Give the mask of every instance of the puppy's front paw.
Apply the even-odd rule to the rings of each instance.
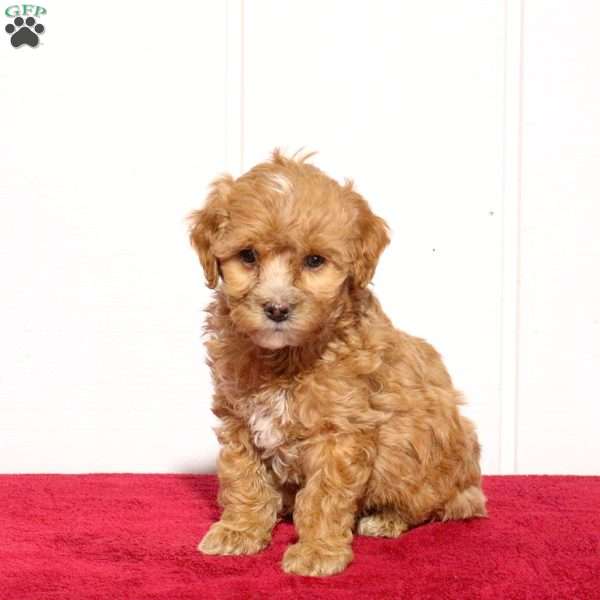
[[[220,521],[213,524],[208,531],[197,547],[199,551],[205,554],[216,555],[230,555],[255,554],[267,546],[270,540],[270,535],[267,533],[260,534],[243,531],[238,531],[229,527],[224,523]]]
[[[334,574],[343,571],[353,558],[352,549],[348,546],[342,546],[333,548],[324,546],[317,543],[299,542],[288,548],[284,555],[282,565],[285,572],[301,575],[310,576],[325,576]]]

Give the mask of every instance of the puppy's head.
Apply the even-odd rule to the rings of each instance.
[[[275,150],[272,160],[258,165],[236,180],[226,176],[215,181],[204,208],[191,214],[191,240],[198,253],[209,287],[215,288],[222,279],[221,288],[230,310],[230,316],[236,329],[247,335],[259,346],[271,349],[302,345],[334,320],[345,296],[354,289],[366,287],[374,273],[379,256],[389,240],[385,222],[373,214],[365,201],[352,187],[351,183],[342,186],[303,159],[286,158]]]

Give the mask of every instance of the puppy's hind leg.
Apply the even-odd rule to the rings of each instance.
[[[441,520],[457,520],[466,519],[474,517],[484,517],[488,514],[485,507],[486,499],[481,489],[477,486],[471,486],[456,493],[451,499],[447,501],[442,510],[440,516]]]
[[[357,527],[357,534],[367,536],[396,538],[409,529],[408,523],[404,522],[398,513],[393,508],[385,508],[380,511],[361,517],[358,522]]]

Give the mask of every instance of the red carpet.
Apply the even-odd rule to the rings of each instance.
[[[355,559],[345,573],[322,580],[282,574],[278,564],[285,548],[295,537],[292,524],[282,523],[276,528],[272,545],[260,555],[248,557],[206,557],[195,551],[197,542],[217,515],[215,478],[211,476],[143,475],[39,476],[0,476],[0,596],[1,600],[208,599],[400,599],[587,600],[600,599],[600,477],[485,477],[484,489],[489,499],[489,519],[428,525],[413,530],[397,541],[359,537],[354,541]]]

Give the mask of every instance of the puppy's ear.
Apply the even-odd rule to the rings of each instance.
[[[219,268],[218,261],[213,252],[214,244],[227,223],[228,215],[226,208],[228,196],[233,184],[233,178],[228,175],[216,179],[212,184],[209,195],[203,208],[194,212],[189,216],[190,228],[190,240],[198,255],[205,274],[207,286],[213,288],[217,287],[219,276]]]
[[[389,234],[389,229],[385,221],[373,213],[364,199],[357,192],[351,191],[358,210],[357,228],[358,228],[353,267],[353,278],[357,287],[365,288],[372,279],[381,253],[390,241]]]

